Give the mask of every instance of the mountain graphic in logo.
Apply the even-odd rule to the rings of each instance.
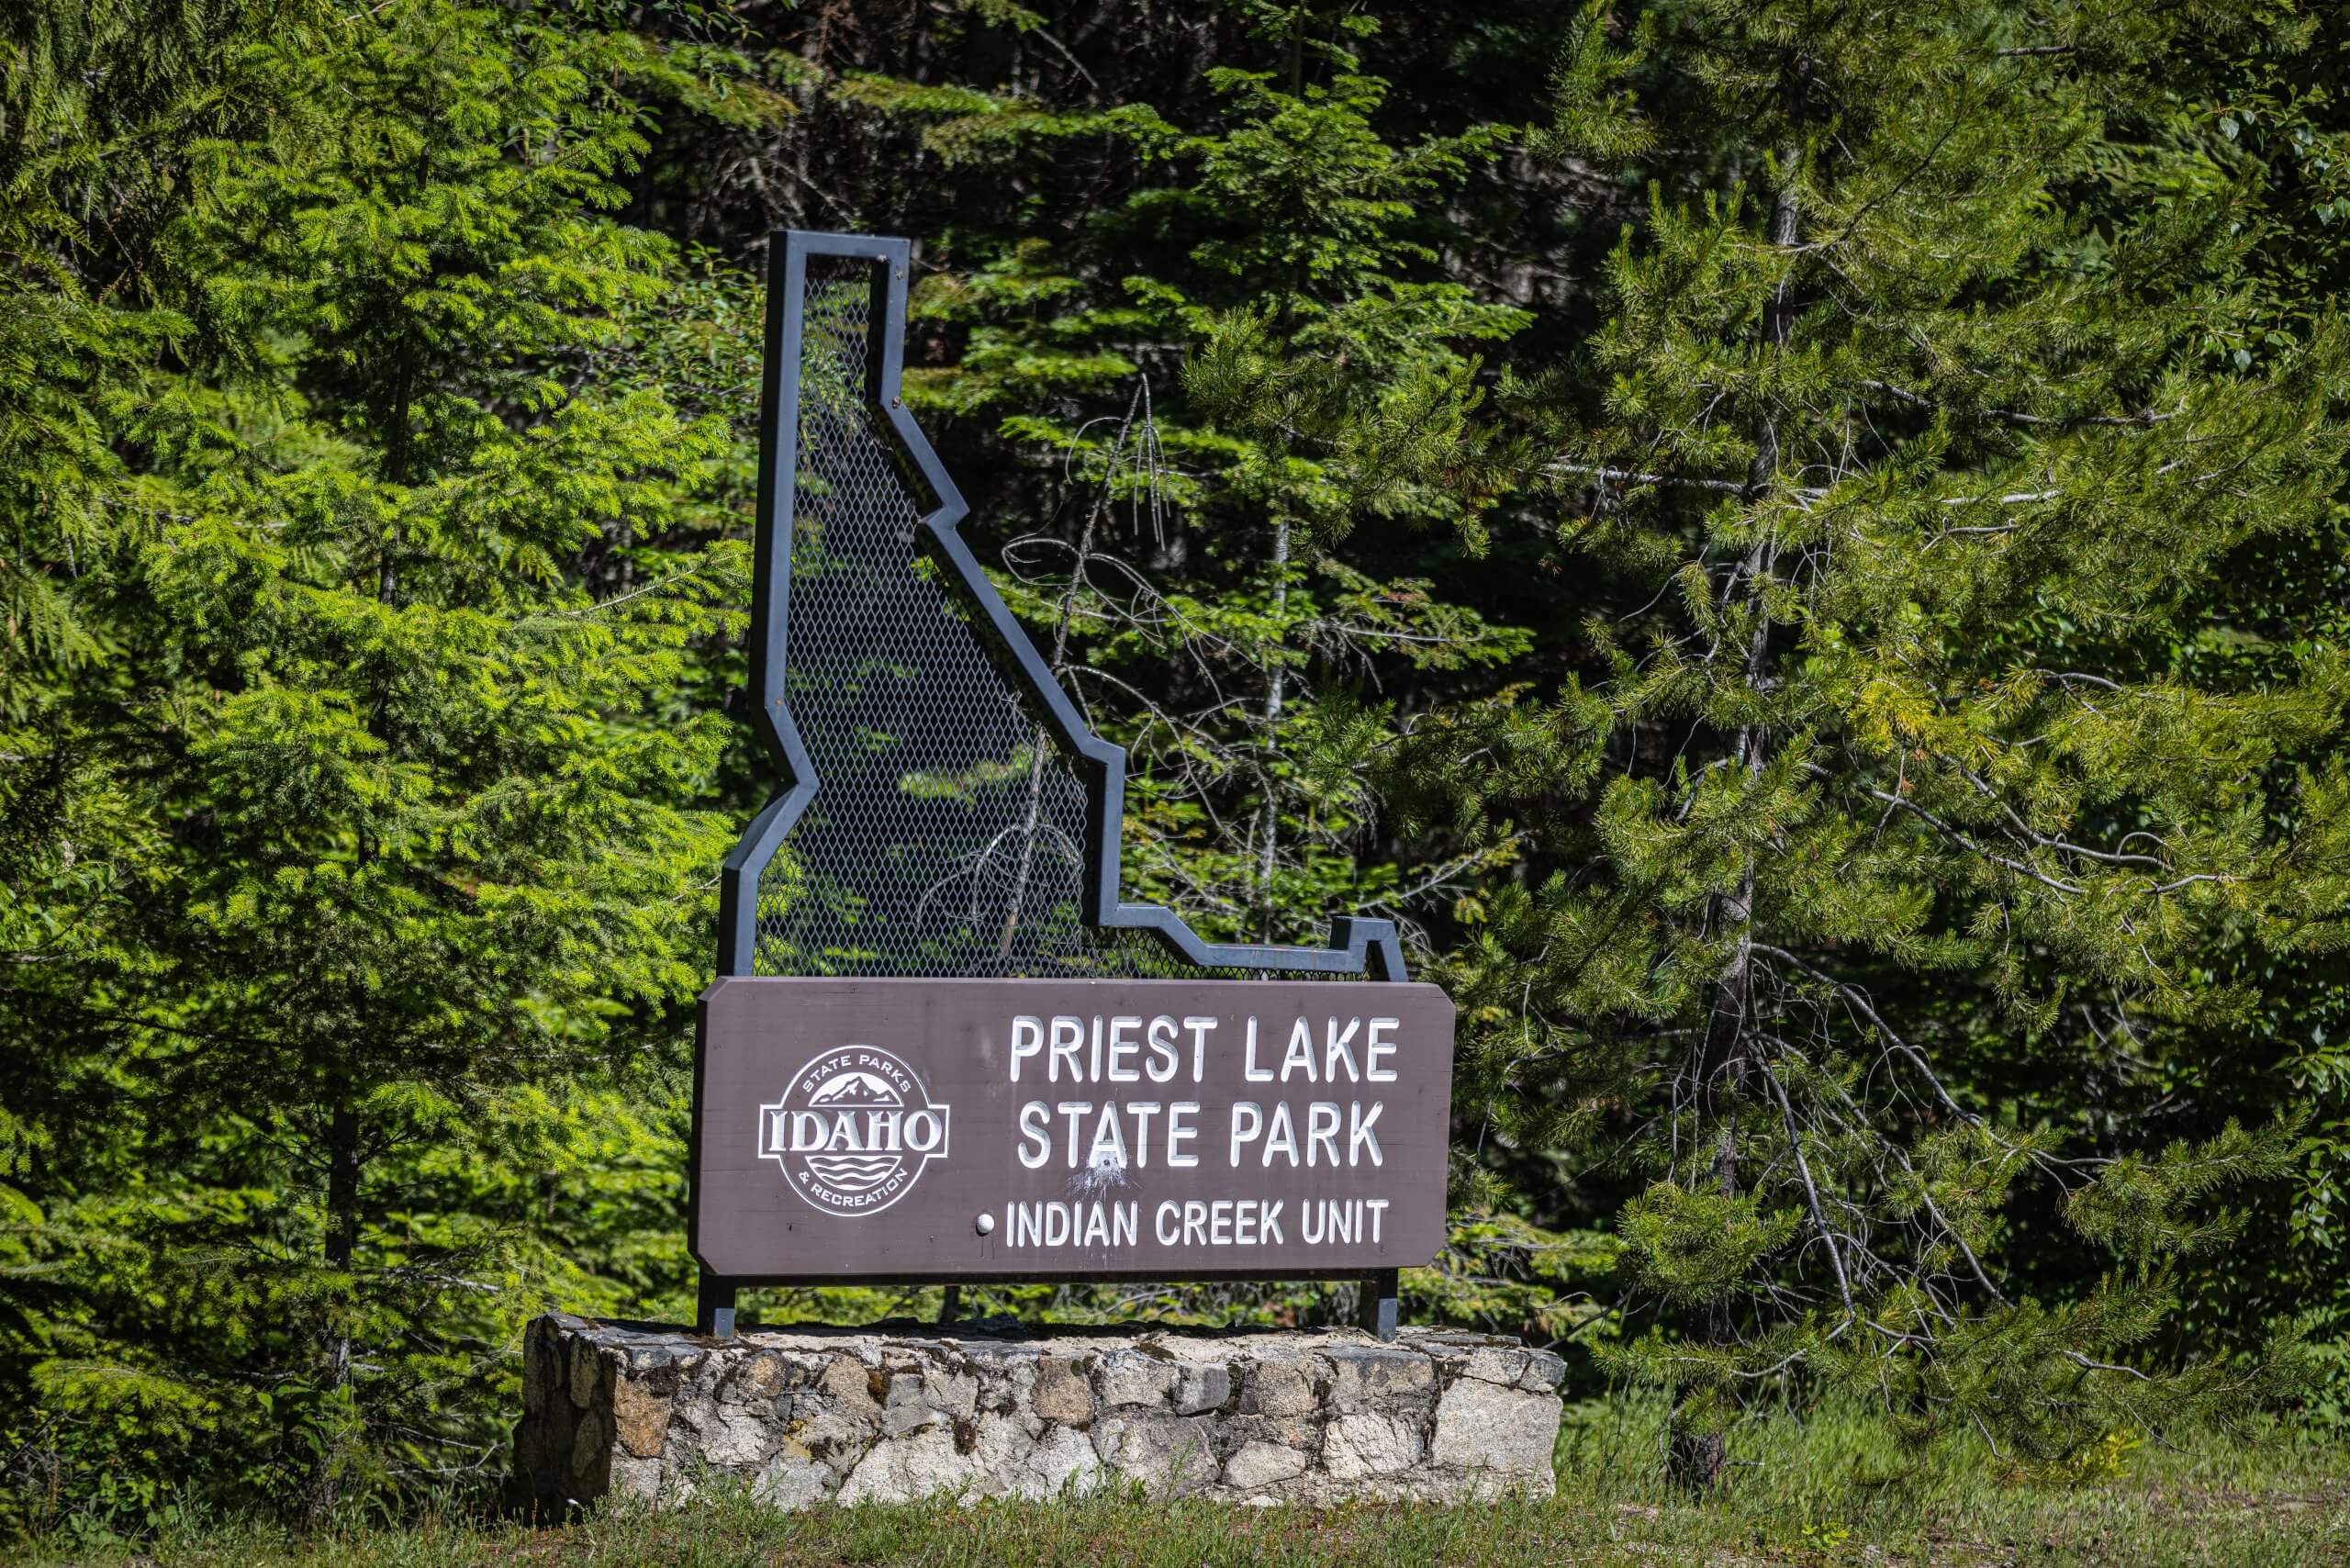
[[[821,1211],[845,1218],[877,1212],[901,1198],[932,1160],[946,1156],[950,1107],[932,1101],[913,1071],[891,1053],[872,1046],[850,1045],[825,1051],[794,1075],[782,1100],[759,1106],[757,1152],[777,1161],[792,1191]]]
[[[881,1081],[864,1072],[853,1070],[837,1075],[810,1097],[809,1104],[814,1107],[852,1104],[898,1105],[903,1103],[896,1092]]]

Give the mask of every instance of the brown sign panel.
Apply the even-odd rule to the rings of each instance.
[[[691,1248],[712,1274],[741,1281],[1095,1277],[1303,1277],[1427,1264],[1443,1242],[1454,1011],[1434,985],[1384,982],[722,978],[701,997]]]

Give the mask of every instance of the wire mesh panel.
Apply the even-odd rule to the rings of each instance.
[[[1080,916],[1087,806],[1086,782],[1024,703],[1019,680],[1000,664],[954,575],[923,550],[923,488],[873,412],[878,263],[860,257],[810,255],[803,287],[788,609],[784,624],[786,695],[819,787],[758,879],[755,973],[775,975],[1169,975],[1189,973],[1137,932],[1091,928]]]

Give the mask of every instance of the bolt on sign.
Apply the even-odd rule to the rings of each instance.
[[[717,980],[702,997],[696,1068],[690,1242],[702,1269],[702,1327],[730,1333],[734,1289],[743,1284],[1057,1279],[1362,1278],[1366,1323],[1393,1333],[1395,1269],[1427,1262],[1442,1243],[1454,1012],[1439,989],[1410,982],[1391,921],[1336,916],[1327,947],[1213,944],[1170,909],[1123,900],[1119,837],[1127,757],[1090,729],[960,535],[966,503],[902,404],[901,379],[911,246],[900,238],[778,233],[770,250],[761,477],[749,669],[756,732],[783,787],[727,858]]]

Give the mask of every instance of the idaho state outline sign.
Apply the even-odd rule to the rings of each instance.
[[[1391,921],[1337,916],[1328,947],[1213,944],[1167,907],[1125,902],[1119,886],[1125,753],[1091,732],[959,535],[966,503],[903,405],[901,382],[911,247],[904,239],[793,232],[777,234],[771,252],[750,681],[758,733],[786,787],[751,823],[722,872],[719,978],[702,996],[695,1068],[689,1244],[704,1270],[705,1320],[716,1288],[739,1284],[1043,1279],[1374,1277],[1428,1261],[1443,1242],[1454,1014],[1440,989],[1410,981]],[[1380,980],[1095,978],[1065,969],[1025,979],[931,972],[759,975],[763,876],[826,784],[795,719],[789,624],[800,491],[839,497],[874,474],[823,475],[824,454],[802,451],[803,398],[845,408],[852,390],[865,428],[894,445],[894,467],[926,487],[937,503],[890,533],[952,593],[955,618],[977,631],[1050,745],[1081,775],[1085,797],[1069,902],[1088,930],[1147,935],[1186,967],[1291,976],[1381,975]],[[811,263],[853,268],[863,361],[853,387],[804,383]],[[886,625],[854,628],[872,646],[856,656],[887,661]]]

